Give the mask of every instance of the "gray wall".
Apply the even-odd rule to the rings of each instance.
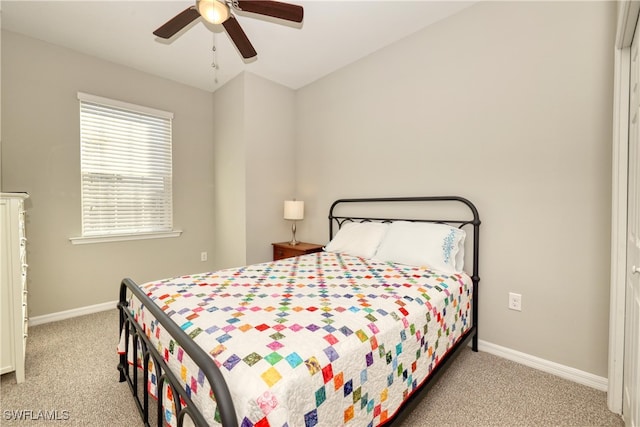
[[[216,227],[215,225],[216,267],[223,268],[267,261],[272,258],[272,243],[285,240],[289,237],[288,224],[283,219],[283,201],[294,196],[295,179],[294,158],[294,91],[252,74],[242,73],[213,94],[215,117],[215,157],[214,162]]]
[[[247,236],[247,263],[254,263],[272,259],[273,253],[270,243],[289,240],[291,236],[290,223],[283,219],[283,201],[295,197],[295,92],[277,84],[245,72],[246,96],[246,119],[245,126],[248,144],[246,153],[247,163],[247,220],[246,224]]]
[[[214,209],[215,231],[214,239],[216,251],[215,262],[216,269],[240,265],[246,262],[246,192],[246,148],[244,140],[244,78],[241,74],[225,85],[216,92],[214,98],[214,138],[217,142],[214,149],[214,168],[215,198]]]
[[[453,194],[465,196],[475,202],[482,218],[480,330],[482,340],[606,377],[608,343],[613,55],[616,2],[482,2],[297,91],[298,188],[302,199],[315,208],[300,225],[301,232],[322,243],[327,238],[326,206],[339,197]],[[522,294],[522,312],[508,311],[507,300],[510,291]]]
[[[127,275],[138,282],[211,269],[214,262],[200,262],[200,251],[213,252],[213,154],[212,97],[210,93],[158,78],[10,32],[2,33],[2,191],[27,191],[31,196],[26,205],[27,209],[29,312],[31,317],[116,300],[120,280]],[[89,93],[173,112],[174,227],[183,230],[182,237],[174,238],[79,245],[72,245],[68,238],[81,236],[79,121],[78,91]]]

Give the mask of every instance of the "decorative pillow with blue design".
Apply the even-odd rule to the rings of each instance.
[[[425,266],[429,268],[449,273],[460,273],[463,269],[465,231],[445,224],[396,221],[391,224],[374,257],[375,259],[414,266]]]

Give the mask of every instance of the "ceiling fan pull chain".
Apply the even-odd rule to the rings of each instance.
[[[214,83],[217,84],[218,82],[217,71],[219,68],[219,64],[218,66],[216,54],[217,52],[215,40],[215,33],[211,33],[213,34],[212,51],[212,61],[211,66],[214,70]]]

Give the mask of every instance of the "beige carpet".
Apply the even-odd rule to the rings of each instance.
[[[31,328],[27,347],[26,382],[17,386],[13,373],[3,375],[1,381],[1,425],[142,426],[127,385],[118,381],[116,348],[118,337],[117,310],[108,311]],[[401,427],[416,426],[624,426],[622,419],[606,408],[606,393],[565,380],[486,353],[474,353],[466,349],[440,379],[428,395],[405,420]],[[19,421],[10,419],[21,413],[30,419]]]

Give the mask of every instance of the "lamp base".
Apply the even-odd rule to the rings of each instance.
[[[294,246],[298,244],[300,242],[296,240],[296,223],[297,222],[293,221],[292,226],[292,240],[288,243],[293,246]]]

